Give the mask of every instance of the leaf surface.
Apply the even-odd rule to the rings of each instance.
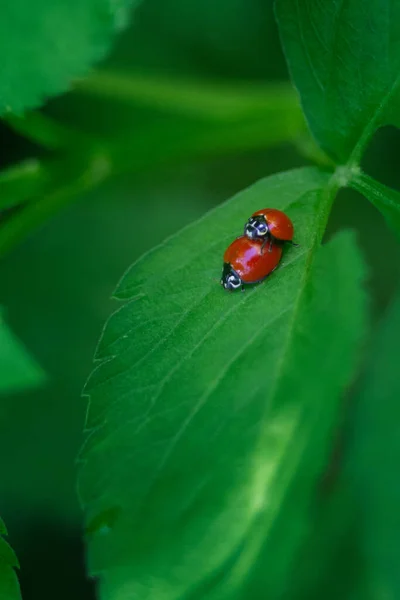
[[[3,537],[8,534],[4,523],[0,517],[0,598],[3,600],[20,600],[21,598],[20,590],[18,580],[14,568],[19,566],[18,561],[13,551]]]
[[[357,164],[370,138],[378,127],[384,124],[399,125],[398,92],[400,73],[400,0],[337,0],[276,0],[276,11],[283,45],[293,80],[300,94],[304,110],[310,127],[321,147],[338,163],[350,162]]]
[[[11,112],[20,112],[42,103],[46,97],[65,91],[72,80],[85,74],[93,63],[101,59],[109,48],[112,36],[126,23],[130,6],[138,0],[56,0],[36,0],[29,2],[25,0],[3,1],[0,6],[0,114]]]
[[[400,294],[398,294],[393,303],[389,308],[370,345],[371,352],[357,399],[354,421],[352,442],[347,473],[354,490],[363,526],[363,540],[364,555],[367,561],[368,582],[372,598],[380,597],[397,598],[400,594],[400,573],[398,564],[400,553],[400,484],[398,475],[400,458],[400,386],[398,352],[398,342],[400,334]]]
[[[340,394],[350,375],[364,321],[363,266],[352,236],[344,233],[321,251],[318,244],[325,224],[329,174],[308,168],[269,177],[255,184],[140,259],[124,276],[114,295],[128,301],[108,321],[95,356],[100,363],[85,386],[90,399],[87,426],[91,432],[82,451],[79,488],[86,511],[92,574],[102,574],[102,598],[125,599],[136,593],[138,598],[178,598],[229,563],[234,563],[225,590],[242,587],[247,571],[279,528],[290,491],[294,491],[302,515],[329,447],[329,436]],[[294,221],[299,248],[287,248],[279,268],[267,281],[242,294],[228,294],[218,284],[224,250],[253,211],[269,204],[286,211]],[[272,569],[285,573],[294,548],[285,536]],[[299,516],[294,504],[287,509]],[[299,468],[305,477],[298,478]]]
[[[4,321],[0,311],[0,394],[21,391],[43,382],[44,377],[44,373],[34,360],[30,356],[20,341],[11,332]]]
[[[44,380],[44,373],[29,355],[17,338],[13,335],[4,322],[0,312],[0,401],[2,394],[20,391],[39,384]],[[4,522],[0,519],[0,599],[5,600],[20,600],[21,596],[17,577],[14,568],[19,566],[18,561],[13,551],[4,538],[7,532]]]

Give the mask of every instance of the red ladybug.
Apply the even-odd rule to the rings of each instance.
[[[244,285],[257,283],[263,280],[278,266],[282,253],[282,246],[277,244],[272,243],[270,252],[264,252],[262,246],[263,244],[256,240],[250,240],[246,236],[242,236],[234,240],[224,253],[224,262],[221,280],[221,285],[227,290],[233,291],[240,288],[244,289]]]
[[[263,240],[263,247],[270,240],[270,248],[273,241],[288,242],[294,245],[293,241],[294,230],[293,223],[287,215],[278,209],[261,209],[253,214],[246,223],[244,230],[244,235],[250,239],[255,240]]]

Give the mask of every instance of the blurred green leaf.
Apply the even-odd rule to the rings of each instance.
[[[20,590],[18,580],[14,568],[19,566],[18,561],[13,551],[4,539],[3,536],[7,535],[7,530],[4,523],[0,517],[0,598],[3,600],[20,600],[21,598]]]
[[[400,597],[400,571],[399,567],[400,547],[400,480],[398,476],[400,459],[400,385],[398,351],[398,345],[400,333],[400,296],[399,294],[388,311],[370,346],[371,352],[357,399],[356,411],[353,428],[353,439],[349,455],[348,478],[352,483],[363,524],[364,533],[363,540],[365,556],[368,564],[368,579],[372,599],[385,598],[396,599]]]
[[[312,506],[311,526],[309,534],[297,553],[287,585],[286,593],[281,597],[286,600],[318,600],[322,597],[326,600],[356,600],[365,580],[365,566],[360,553],[361,527],[358,508],[353,494],[339,476],[334,485],[325,489],[321,484]],[[362,600],[368,600],[369,596],[361,595]]]
[[[16,0],[12,2],[3,2],[0,7],[0,53],[1,59],[0,82],[0,114],[11,112],[21,112],[28,108],[39,105],[46,97],[65,91],[73,79],[86,73],[91,65],[103,57],[109,48],[112,35],[127,23],[130,5],[138,3],[138,0],[60,0],[55,3],[51,0],[37,0],[33,3],[22,0]]]
[[[91,572],[102,575],[102,598],[123,599],[134,593],[143,598],[176,599],[231,562],[233,567],[222,591],[228,595],[243,585],[249,569],[272,539],[279,542],[265,575],[277,592],[301,537],[307,507],[316,477],[324,463],[340,394],[352,371],[354,357],[364,324],[364,295],[359,286],[364,270],[352,236],[344,234],[319,252],[319,244],[332,200],[329,175],[316,169],[301,169],[263,179],[140,259],[123,277],[115,296],[129,301],[109,319],[95,355],[100,364],[93,372],[84,391],[91,396],[87,427],[91,432],[82,451],[79,490],[87,515]],[[254,209],[271,204],[288,212],[295,222],[300,249],[288,249],[278,270],[270,280],[243,294],[228,294],[218,285],[224,249]],[[295,535],[283,525],[287,512],[297,522]]]
[[[29,355],[23,346],[7,327],[0,312],[0,394],[21,391],[37,385],[43,382],[44,376],[43,372],[35,362]]]
[[[400,66],[400,0],[331,0],[327,3],[316,0],[276,0],[276,10],[283,44],[292,77],[299,91],[305,113],[311,129],[323,149],[339,163],[358,163],[369,140],[377,128],[383,124],[399,124],[398,89]]]
[[[118,41],[117,48],[107,60],[109,64],[123,66],[129,69],[133,66],[141,70],[162,71],[169,75],[177,73],[224,79],[270,80],[280,78],[285,71],[284,60],[280,46],[277,29],[273,16],[273,0],[217,0],[145,0],[130,31],[126,32]]]
[[[350,187],[351,187],[362,194],[381,212],[389,226],[400,236],[400,193],[378,182],[374,179],[364,173],[360,172],[354,175],[350,181]]]

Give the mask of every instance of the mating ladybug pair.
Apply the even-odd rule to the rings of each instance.
[[[239,288],[243,290],[245,285],[258,283],[264,279],[278,266],[282,254],[283,244],[288,243],[295,245],[293,241],[294,227],[288,216],[280,210],[274,209],[263,209],[254,213],[245,224],[244,234],[236,239],[227,249],[224,254],[224,262],[221,280],[221,284],[226,290],[233,291]]]

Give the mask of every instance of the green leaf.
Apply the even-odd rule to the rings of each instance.
[[[224,78],[248,80],[275,79],[282,76],[284,60],[280,51],[276,29],[273,17],[273,5],[271,1],[261,3],[257,0],[191,0],[152,0],[144,2],[140,17],[133,27],[133,36],[124,36],[119,45],[119,56],[112,55],[111,60],[116,64],[134,65],[139,70],[145,70],[155,65],[163,71],[210,76],[215,80]]]
[[[364,272],[353,238],[345,233],[319,252],[319,243],[331,201],[328,175],[316,169],[301,169],[263,179],[150,252],[130,268],[117,288],[116,298],[129,300],[108,320],[95,357],[100,363],[91,376],[85,390],[90,397],[87,427],[91,432],[82,451],[79,487],[87,518],[91,573],[101,575],[102,598],[123,600],[134,594],[139,598],[177,599],[231,562],[232,570],[226,590],[244,585],[247,571],[264,547],[283,532],[283,540],[266,574],[274,580],[274,571],[285,572],[294,545],[287,536],[282,507],[297,519],[307,504],[316,476],[324,461],[339,396],[352,371],[355,352],[364,323],[364,297],[359,285]],[[228,294],[218,285],[224,250],[254,209],[271,204],[288,212],[296,225],[296,239],[302,247],[287,249],[279,269],[265,282],[246,293]]]
[[[308,537],[298,552],[288,585],[290,592],[287,597],[293,600],[318,600],[323,596],[324,600],[356,600],[355,588],[360,588],[364,579],[363,566],[359,554],[360,537],[358,517],[359,510],[354,498],[354,494],[344,485],[339,476],[334,485],[324,489],[325,486],[320,486],[318,501],[313,503],[312,522]],[[368,597],[362,596],[363,600],[368,600]]]
[[[362,172],[354,173],[349,183],[350,187],[364,195],[383,215],[389,227],[393,229],[396,234],[400,235],[400,193],[378,182],[374,179]]]
[[[29,355],[19,340],[14,336],[5,323],[0,312],[0,393],[8,393],[20,391],[33,387],[43,382],[44,378],[44,373],[36,363]]]
[[[318,0],[276,0],[276,11],[283,45],[293,80],[299,91],[305,113],[311,129],[322,148],[339,163],[358,164],[366,145],[376,129],[383,124],[399,124],[399,111],[394,112],[398,105],[398,88],[400,68],[400,0],[331,0],[325,3]]]
[[[3,600],[20,600],[21,598],[20,590],[18,580],[14,568],[19,566],[18,561],[13,551],[4,539],[3,536],[7,535],[7,530],[4,523],[0,517],[0,598]]]
[[[0,114],[11,112],[20,112],[42,103],[46,97],[65,91],[73,79],[86,73],[91,65],[103,57],[110,46],[111,38],[127,21],[129,7],[138,0],[59,0],[55,3],[51,0],[38,0],[30,2],[23,0],[16,0],[12,2],[2,2],[0,8],[0,54],[1,58],[0,81]]]
[[[400,420],[400,386],[398,352],[398,346],[400,334],[400,293],[388,311],[370,345],[371,352],[357,400],[353,429],[353,437],[347,475],[352,485],[360,511],[359,517],[362,522],[364,531],[363,540],[370,589],[372,598],[400,598],[400,572],[398,566],[400,551],[400,482],[399,478],[400,446],[399,424]]]

